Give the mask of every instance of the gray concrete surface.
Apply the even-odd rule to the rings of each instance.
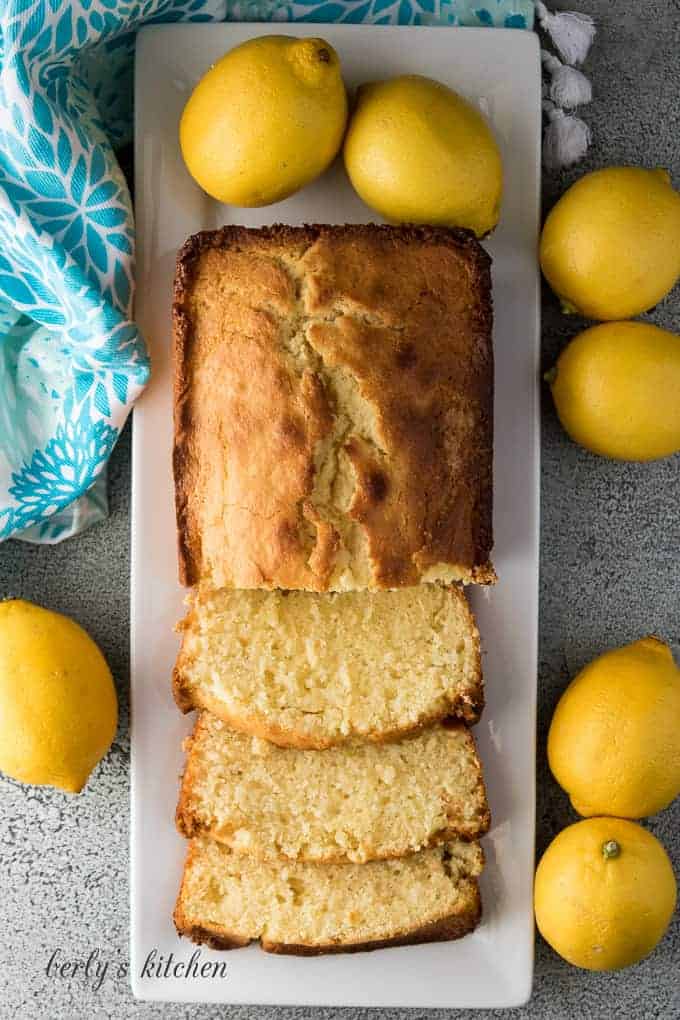
[[[13,542],[0,547],[0,593],[13,592],[75,616],[101,644],[116,676],[122,709],[117,741],[85,793],[78,800],[0,779],[0,923],[0,1018],[90,1020],[97,1018],[218,1018],[226,1009],[141,1004],[133,1000],[126,980],[113,972],[128,959],[128,598],[130,430],[116,449],[111,465],[111,520],[57,548],[36,548]],[[621,465],[594,458],[567,442],[546,396],[543,418],[542,512],[538,764],[538,852],[574,815],[547,770],[544,742],[552,710],[568,678],[600,650],[654,631],[679,647],[680,621],[677,575],[680,540],[680,457],[649,465]],[[599,35],[587,65],[596,89],[592,107],[582,112],[592,126],[594,141],[588,162],[571,173],[545,179],[545,207],[584,169],[621,162],[668,166],[680,187],[680,4],[661,0],[577,0],[559,5],[591,12],[598,19]],[[529,1006],[512,1014],[515,1018],[680,1018],[680,916],[676,918],[663,944],[646,962],[620,974],[596,975],[570,968],[538,938],[534,994]],[[48,977],[45,970],[55,949],[63,960],[84,959],[96,948],[111,965],[101,989],[81,978]],[[544,362],[546,369],[579,323],[562,318],[551,295],[544,293]],[[680,876],[680,800],[648,824],[669,850]],[[329,1018],[339,1010],[229,1009],[234,1020],[271,1020],[280,1013],[301,1020]],[[680,332],[680,287],[650,317],[656,323]],[[368,1015],[368,1011],[351,1011],[352,1020]]]

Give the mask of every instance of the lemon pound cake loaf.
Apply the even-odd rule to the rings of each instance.
[[[231,731],[223,721],[203,712],[186,747],[188,755],[177,811],[178,828],[187,838],[204,833],[237,851],[263,858],[282,857],[311,861],[360,861],[398,857],[453,838],[476,839],[485,833],[489,825],[489,813],[480,765],[472,736],[463,724],[437,725],[400,741],[381,745],[357,741],[323,751],[281,748],[262,740]]]
[[[355,737],[372,740],[390,739],[451,715],[474,723],[483,705],[479,635],[464,594],[459,588],[423,585],[394,591],[313,594],[308,592],[207,590],[200,589],[190,595],[190,611],[180,627],[184,635],[174,674],[175,697],[181,709],[205,708],[237,729],[282,745],[321,749]]]
[[[454,842],[397,860],[338,864],[266,861],[235,853],[212,840],[201,838],[191,841],[174,916],[177,932],[216,948],[232,949],[259,939],[263,949],[272,952],[305,954],[373,949],[388,945],[450,940],[473,931],[480,919],[481,909],[477,880],[484,863],[479,843]]]
[[[489,258],[471,233],[441,228],[356,225],[249,229],[232,227],[191,237],[179,255],[174,300],[175,389],[174,462],[181,580],[188,586],[303,589],[312,591],[396,588],[430,580],[490,583],[496,578],[490,562],[491,528],[493,371]]]

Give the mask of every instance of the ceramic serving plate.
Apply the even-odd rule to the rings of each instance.
[[[131,977],[134,994],[143,999],[237,1003],[428,1007],[512,1007],[530,996],[533,961],[532,881],[534,842],[538,543],[539,525],[539,401],[538,386],[539,292],[536,252],[539,213],[540,66],[537,36],[524,31],[420,27],[221,24],[157,26],[140,31],[136,67],[136,199],[138,254],[136,314],[150,346],[154,377],[134,413],[132,572],[132,684]],[[179,115],[194,84],[222,53],[245,39],[274,31],[300,36],[322,35],[337,49],[349,88],[366,80],[415,72],[439,79],[483,106],[504,152],[505,192],[501,223],[486,245],[493,257],[496,375],[495,422],[494,560],[501,581],[490,591],[472,592],[483,644],[487,707],[477,730],[494,824],[484,842],[487,864],[482,881],[484,919],[477,931],[461,941],[348,955],[305,958],[270,956],[255,947],[219,954],[203,947],[191,961],[195,947],[176,935],[171,919],[186,847],[174,828],[174,810],[183,757],[180,743],[192,724],[175,709],[169,680],[178,642],[172,628],[183,612],[183,596],[176,579],[176,546],[171,465],[172,424],[171,301],[175,253],[189,234],[233,222],[244,225],[365,222],[377,219],[352,191],[339,163],[304,191],[277,205],[255,210],[222,207],[199,190],[184,168],[177,140]]]

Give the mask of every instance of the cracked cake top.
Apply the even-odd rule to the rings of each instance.
[[[470,233],[440,228],[360,225],[223,229],[190,237],[178,257],[174,309],[175,375],[175,475],[181,582],[206,583],[214,587],[305,589],[315,591],[400,587],[426,581],[493,582],[491,527],[493,366],[489,258]]]

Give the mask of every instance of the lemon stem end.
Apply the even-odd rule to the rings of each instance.
[[[602,853],[606,861],[607,860],[614,859],[620,856],[621,850],[620,844],[614,840],[609,840],[602,845]]]

